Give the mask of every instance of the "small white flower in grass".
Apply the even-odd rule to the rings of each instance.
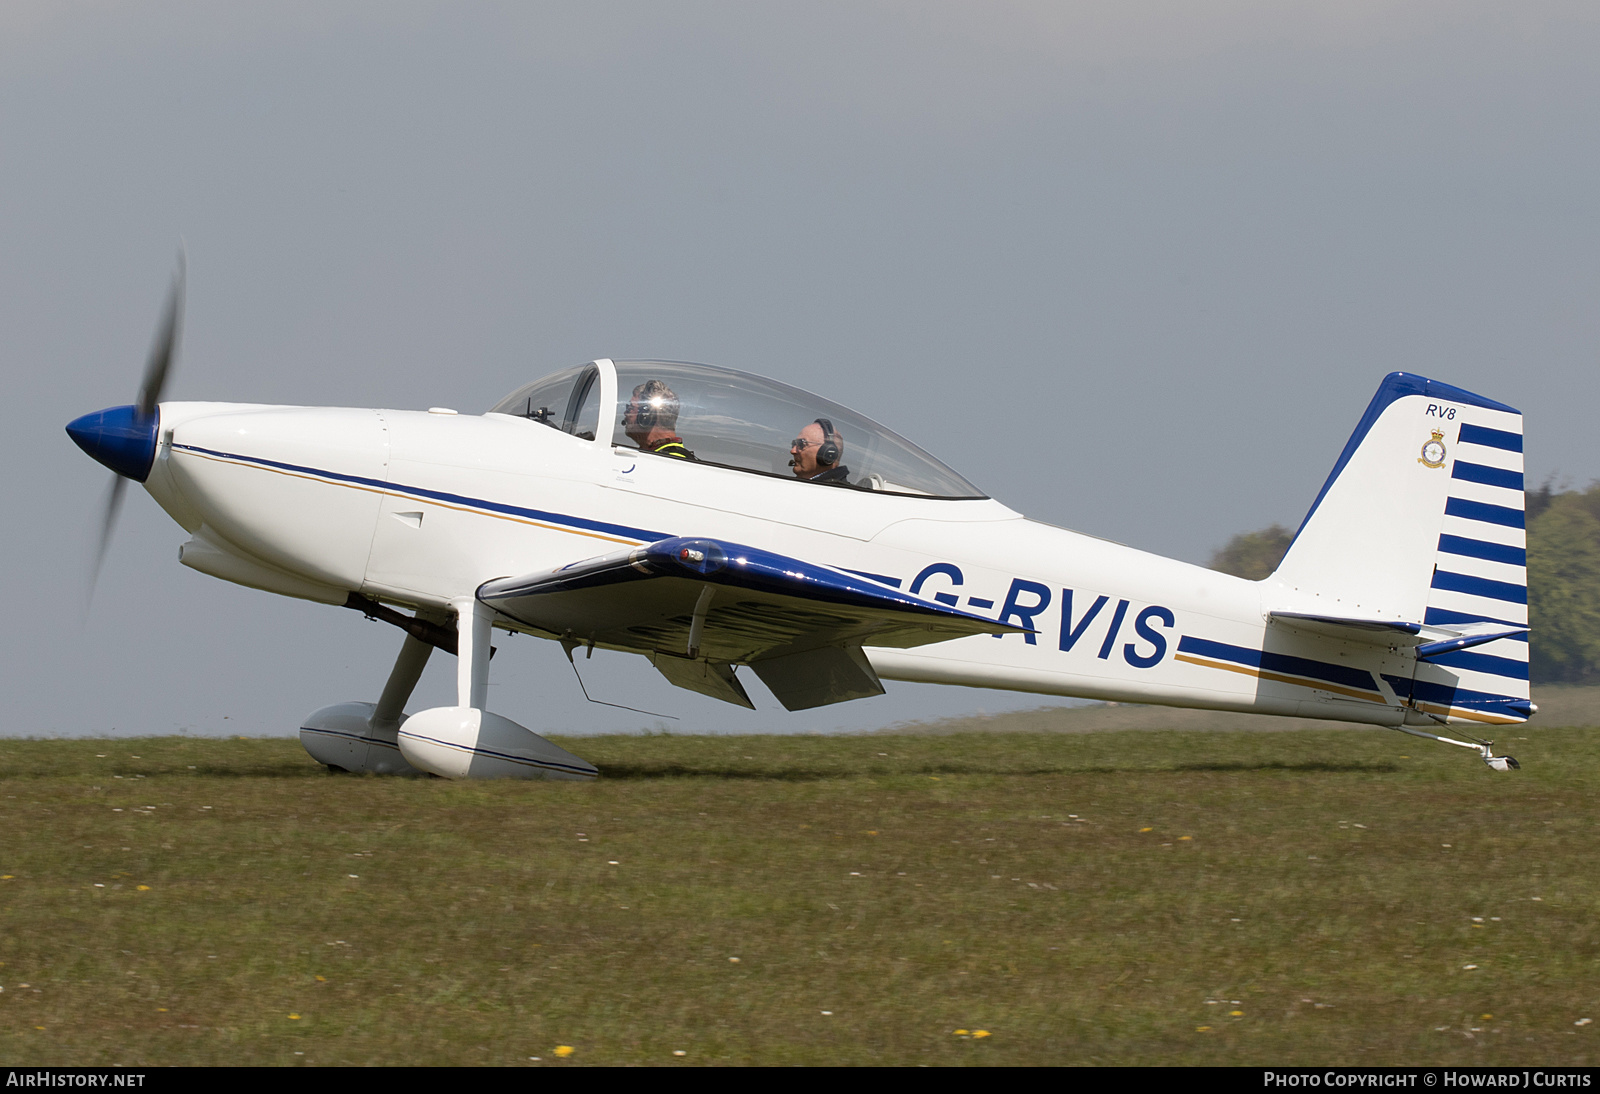
[[[676,1057],[683,1057],[687,1055],[686,1050],[674,1050],[672,1054]]]
[[[608,864],[613,865],[618,865],[620,864],[618,860],[608,860]]]
[[[728,959],[730,963],[740,963],[741,959],[736,956],[730,956]]]
[[[1476,964],[1468,964],[1463,966],[1463,970],[1476,970],[1479,966]]]
[[[1575,1021],[1574,1025],[1578,1027],[1582,1027],[1592,1023],[1592,1019],[1585,1017]]]

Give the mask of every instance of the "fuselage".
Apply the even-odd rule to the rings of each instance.
[[[1032,634],[982,635],[910,649],[866,649],[873,666],[883,678],[998,688],[1055,695],[1401,725],[1408,713],[1385,676],[1413,672],[1405,652],[1269,623],[1266,607],[1293,607],[1294,591],[1241,579],[1025,518],[993,499],[956,499],[831,488],[795,479],[664,457],[568,433],[513,415],[165,402],[147,490],[192,536],[183,561],[220,578],[335,605],[352,594],[438,614],[489,580],[534,572],[672,536],[703,536],[742,543],[853,573],[930,600],[1028,628]]]

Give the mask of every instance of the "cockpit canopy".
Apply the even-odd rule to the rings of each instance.
[[[791,445],[805,428],[820,421],[826,422],[839,449],[835,464],[849,472],[829,485],[895,494],[970,499],[986,497],[983,492],[917,446],[866,417],[830,401],[778,381],[719,367],[678,362],[616,361],[616,404],[602,414],[599,366],[595,363],[559,372],[522,387],[494,406],[490,412],[526,417],[588,441],[606,432],[615,447],[639,449],[623,423],[635,390],[647,385],[658,406],[676,404],[676,420],[666,422],[697,462],[790,479]],[[660,385],[671,395],[663,404]]]

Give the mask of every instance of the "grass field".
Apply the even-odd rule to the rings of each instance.
[[[1530,728],[1505,744],[1525,770],[1497,776],[1468,753],[1379,731],[1018,734],[827,737],[609,737],[562,741],[604,771],[593,784],[473,783],[328,775],[291,740],[1,741],[0,1057],[10,1064],[1220,1064],[1580,1064],[1600,1059],[1600,882],[1596,852],[1600,731]]]

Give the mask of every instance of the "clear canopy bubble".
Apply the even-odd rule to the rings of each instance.
[[[640,406],[649,405],[645,420],[659,427],[656,435],[676,435],[692,461],[787,479],[796,477],[791,466],[796,439],[816,438],[834,443],[829,469],[843,469],[823,485],[905,495],[968,499],[985,497],[982,491],[916,445],[865,416],[791,385],[735,370],[700,364],[653,361],[616,361],[617,403],[601,414],[599,368],[593,364],[565,370],[519,388],[490,411],[530,418],[588,441],[605,434],[614,447],[651,451],[638,442]],[[632,437],[628,418],[630,402],[635,403]]]

